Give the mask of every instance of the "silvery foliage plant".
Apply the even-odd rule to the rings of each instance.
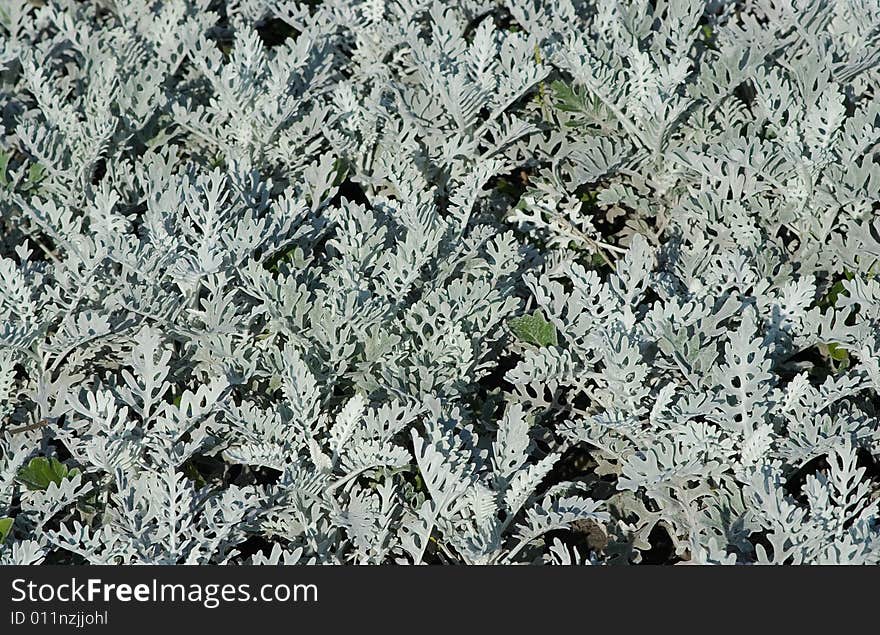
[[[880,5],[870,0],[593,0],[7,0],[0,5],[0,557],[4,564],[373,564],[880,563]]]

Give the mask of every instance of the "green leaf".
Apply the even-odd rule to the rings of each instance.
[[[570,86],[561,81],[556,80],[551,85],[556,101],[556,106],[561,110],[568,112],[583,112],[583,100]]]
[[[831,287],[825,297],[818,303],[820,307],[825,308],[835,306],[840,294],[847,295],[843,283],[843,279],[849,281],[853,280],[855,276],[854,273],[848,270],[844,270],[842,274],[842,279],[838,279]]]
[[[0,150],[0,186],[6,188],[9,184],[6,174],[7,174],[8,165],[11,155],[3,150]]]
[[[0,518],[0,543],[5,542],[12,528],[15,519],[8,517]]]
[[[541,346],[557,345],[558,343],[556,330],[553,324],[547,321],[539,310],[535,310],[531,316],[527,315],[510,319],[508,323],[515,336],[521,341]]]
[[[68,467],[53,457],[49,458],[43,457],[35,457],[27,465],[18,472],[18,480],[32,490],[46,490],[51,483],[60,484],[62,480],[68,476],[74,476],[79,472],[76,470],[70,471]]]
[[[344,182],[350,171],[349,163],[344,160],[345,159],[335,158],[333,168],[335,175],[333,182],[333,186],[338,187]]]
[[[848,350],[836,343],[830,343],[828,346],[828,353],[831,358],[836,361],[842,361],[848,358]]]
[[[31,184],[35,184],[42,180],[45,171],[43,167],[36,163],[34,163],[29,166],[28,173],[28,180]]]

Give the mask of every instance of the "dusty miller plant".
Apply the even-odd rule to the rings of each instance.
[[[877,563],[880,558],[877,481],[880,299],[877,143],[880,12],[874,2],[576,1],[282,0],[10,0],[0,7],[0,558],[4,563],[307,564]]]

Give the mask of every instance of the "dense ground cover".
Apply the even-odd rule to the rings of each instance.
[[[877,563],[880,559],[880,331],[880,165],[880,5],[872,0],[437,1],[409,0],[7,0],[0,5],[0,555],[3,563]]]

